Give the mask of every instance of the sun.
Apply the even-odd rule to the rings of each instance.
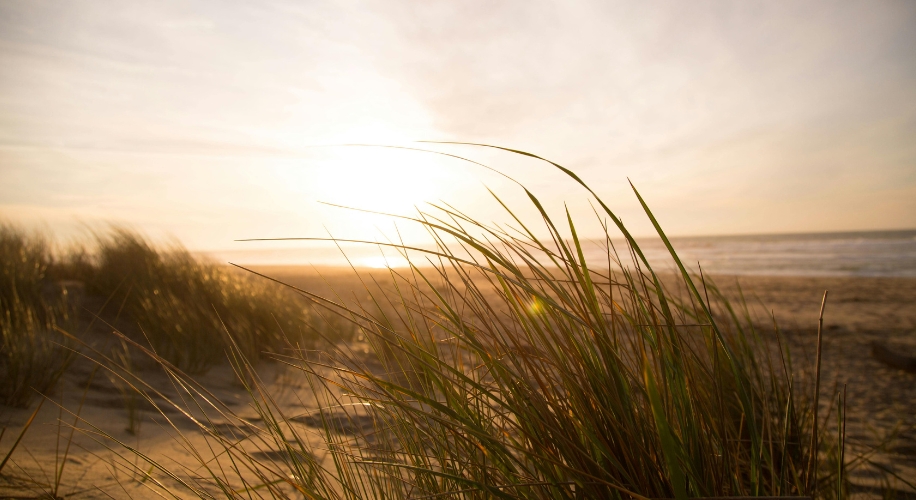
[[[436,175],[431,170],[429,157],[381,148],[359,147],[342,148],[333,158],[321,164],[312,180],[314,189],[321,201],[357,208],[386,212],[404,213],[419,205],[440,199],[447,189],[436,181]]]
[[[399,256],[394,257],[378,256],[368,257],[358,259],[356,262],[357,266],[377,269],[400,268],[409,267],[410,264],[408,260]]]

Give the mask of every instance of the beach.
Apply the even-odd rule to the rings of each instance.
[[[861,277],[721,276],[709,277],[735,302],[742,293],[756,325],[766,337],[772,330],[771,310],[792,353],[796,369],[813,369],[819,308],[824,291],[829,290],[824,317],[823,344],[822,408],[827,408],[836,390],[848,389],[848,454],[895,433],[899,434],[886,448],[871,458],[903,477],[916,477],[916,375],[881,363],[870,352],[874,341],[905,355],[916,356],[916,278]],[[148,403],[140,402],[131,407],[122,383],[84,359],[78,359],[40,411],[4,470],[0,496],[19,496],[42,490],[42,485],[54,484],[61,469],[59,495],[71,498],[134,498],[154,495],[150,488],[156,482],[181,490],[175,479],[145,465],[126,472],[141,461],[126,446],[178,468],[192,477],[197,468],[181,439],[205,448],[205,434],[162,401],[163,415]],[[262,266],[255,270],[285,283],[327,298],[360,296],[362,284],[385,280],[386,270],[363,270],[361,282],[350,269]],[[316,401],[295,371],[275,362],[260,365],[259,374],[289,415],[306,415]],[[222,365],[195,379],[235,411],[258,421],[249,406],[249,397],[228,366]],[[0,420],[6,429],[0,447],[4,455],[35,407],[31,409],[0,408]],[[179,397],[181,392],[156,367],[138,366],[144,380],[168,397]],[[96,323],[85,338],[101,352],[110,353],[117,343],[110,340],[110,328]],[[879,479],[872,473],[851,472],[858,495],[878,495]],[[319,444],[321,434],[304,419],[303,430]],[[74,421],[78,424],[64,461],[63,457]],[[183,437],[166,424],[165,416],[173,420]],[[906,485],[893,481],[893,486],[906,491]],[[264,455],[264,461],[283,458]],[[145,480],[142,471],[150,472]]]

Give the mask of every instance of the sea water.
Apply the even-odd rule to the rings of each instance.
[[[695,272],[699,262],[705,272],[716,274],[753,275],[916,277],[916,230],[766,235],[676,237],[670,240],[683,264]],[[306,244],[293,248],[272,248],[246,249],[240,245],[237,249],[209,253],[214,259],[245,265],[288,265],[347,266],[348,261],[357,267],[403,267],[407,262],[391,249],[386,250],[374,245],[348,245]],[[658,270],[672,270],[674,265],[668,251],[658,238],[638,238],[637,242],[652,266]],[[591,240],[583,243],[584,255],[591,268],[607,268],[608,255],[606,242]],[[625,241],[614,239],[614,245],[622,264],[633,266]],[[425,257],[414,251],[410,259],[422,266],[426,261]]]
[[[693,237],[671,238],[672,245],[683,263],[696,271],[698,261],[706,272],[721,274],[748,275],[827,276],[916,277],[916,230],[903,231],[888,231],[739,236]],[[673,265],[669,252],[658,239],[639,239],[638,243],[649,261]],[[596,254],[605,253],[595,249]]]

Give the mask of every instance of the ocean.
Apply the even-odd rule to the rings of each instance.
[[[683,263],[695,265],[699,261],[710,273],[737,275],[830,276],[916,277],[916,230],[903,231],[889,231],[733,236],[673,238],[672,243]],[[659,240],[639,242],[650,262],[670,260],[669,254]]]
[[[699,261],[706,273],[731,275],[834,276],[916,277],[916,230],[764,235],[677,237],[670,239],[682,262],[695,270]],[[319,243],[306,244],[295,247],[246,249],[239,243],[239,249],[203,252],[215,260],[243,265],[285,265],[346,266],[348,261],[341,256],[341,250],[331,245]],[[402,267],[407,262],[390,250],[382,251],[377,246],[348,244],[341,248],[356,267]],[[673,270],[673,261],[661,241],[656,238],[638,238],[637,242],[654,268],[658,270]],[[587,262],[593,267],[599,268],[608,266],[604,241],[588,241],[583,245]],[[629,264],[629,258],[622,241],[614,241],[624,264]]]

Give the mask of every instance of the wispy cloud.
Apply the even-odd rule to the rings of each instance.
[[[406,206],[428,199],[481,200],[478,174],[441,159],[425,159],[430,168],[417,170],[413,157],[355,155],[312,146],[346,142],[399,142],[415,139],[455,139],[497,143],[529,149],[567,163],[615,200],[626,194],[628,175],[646,192],[673,233],[706,233],[916,227],[916,208],[909,200],[916,181],[916,6],[911,2],[483,2],[318,2],[276,1],[241,4],[198,2],[78,2],[8,1],[0,4],[0,216],[16,220],[28,205],[37,213],[103,214],[169,228],[196,247],[223,246],[231,234],[269,226],[279,231],[278,213],[296,230],[320,231],[324,222],[358,227],[315,208],[314,200],[347,198],[342,182],[384,184]],[[555,205],[573,191],[547,170],[500,158],[500,164],[539,189]],[[387,180],[407,172],[434,179],[398,188]],[[182,210],[163,210],[162,199]],[[473,152],[483,159],[495,159],[487,152]]]

